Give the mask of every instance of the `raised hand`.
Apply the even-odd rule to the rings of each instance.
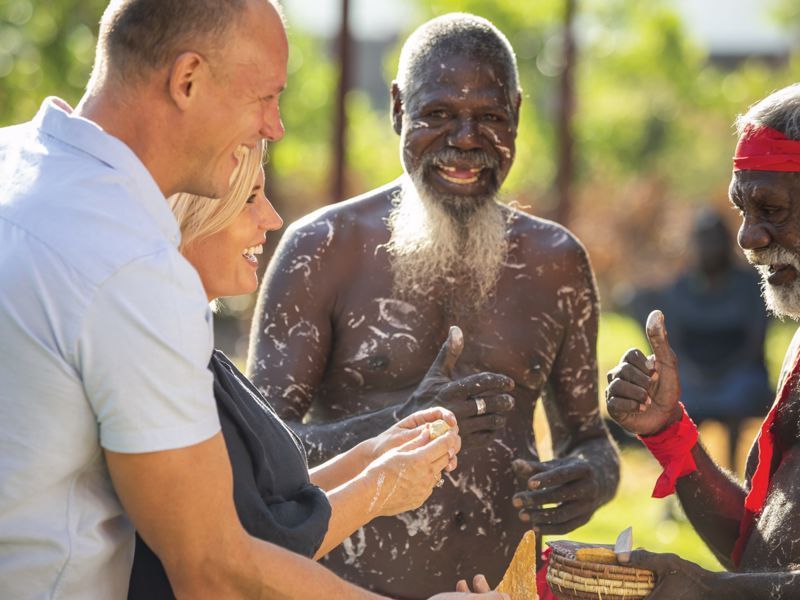
[[[622,358],[619,364],[608,373],[608,386],[606,396],[608,412],[623,428],[634,434],[649,435],[660,431],[681,418],[682,413],[679,405],[680,391],[676,357],[668,342],[663,313],[657,310],[650,313],[646,325],[646,334],[654,354],[647,357],[638,349],[631,349]]]
[[[416,411],[434,406],[441,406],[451,411],[456,417],[464,444],[472,446],[486,443],[493,436],[493,432],[504,427],[506,419],[504,414],[514,407],[514,398],[508,392],[514,389],[514,381],[509,377],[497,373],[485,372],[469,375],[460,379],[453,380],[453,370],[464,346],[463,332],[457,327],[451,327],[447,338],[435,360],[415,391],[409,399],[398,411],[398,417],[405,417]]]
[[[606,501],[601,494],[602,487],[596,479],[597,471],[583,458],[571,456],[544,462],[519,459],[512,461],[512,468],[526,489],[514,495],[512,502],[515,507],[520,509],[519,519],[531,523],[532,527],[543,534],[565,534],[588,522],[598,507]]]

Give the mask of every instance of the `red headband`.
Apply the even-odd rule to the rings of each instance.
[[[800,141],[790,140],[782,133],[769,127],[747,125],[737,145],[735,155],[733,159],[734,171],[748,170],[765,171],[800,172]]]

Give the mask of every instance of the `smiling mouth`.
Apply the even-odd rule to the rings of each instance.
[[[449,182],[460,185],[467,185],[477,182],[484,167],[461,167],[446,165],[436,165],[437,172],[443,179]]]
[[[242,255],[248,262],[258,264],[258,260],[257,256],[263,253],[263,245],[257,245],[245,249],[242,253]]]

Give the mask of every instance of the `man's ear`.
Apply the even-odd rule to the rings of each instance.
[[[522,94],[518,92],[515,99],[514,104],[514,119],[515,127],[519,125],[520,108],[522,101]]]
[[[391,90],[392,107],[391,114],[393,129],[399,136],[402,130],[403,103],[400,90],[396,81],[392,81]]]
[[[168,85],[170,97],[180,110],[186,110],[197,95],[201,81],[208,72],[208,66],[204,58],[195,52],[188,51],[179,55],[174,62],[169,72],[169,78]]]

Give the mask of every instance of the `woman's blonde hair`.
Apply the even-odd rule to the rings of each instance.
[[[192,194],[184,193],[176,194],[167,199],[180,227],[181,239],[179,248],[181,251],[194,240],[212,235],[227,227],[240,213],[251,193],[252,188],[262,165],[267,144],[262,141],[253,149],[246,152],[241,158],[231,177],[232,184],[225,196],[219,199],[211,199]]]

